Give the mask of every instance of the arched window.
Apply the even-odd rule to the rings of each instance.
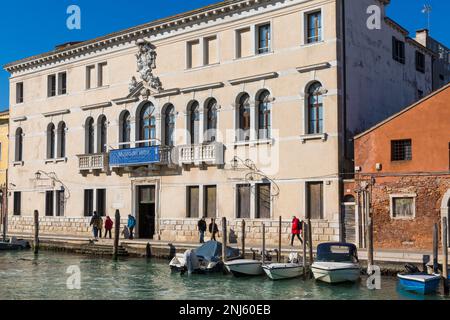
[[[15,138],[15,161],[19,162],[22,161],[23,161],[23,132],[22,128],[18,128],[16,131]]]
[[[188,108],[189,120],[189,128],[190,140],[191,144],[197,144],[199,143],[200,131],[200,111],[199,104],[197,101],[193,101]]]
[[[85,127],[85,150],[86,154],[94,154],[95,150],[94,146],[95,144],[94,120],[91,117],[86,120]]]
[[[66,125],[64,122],[60,122],[58,126],[57,135],[58,139],[57,140],[58,144],[57,153],[57,157],[60,158],[65,158],[66,156]]]
[[[120,120],[120,142],[123,143],[131,142],[131,117],[130,112],[126,111],[122,113]],[[120,148],[122,149],[126,149],[130,148],[130,144],[121,144]]]
[[[139,135],[138,140],[142,141],[146,141],[148,142],[141,143],[139,147],[146,147],[155,144],[156,134],[156,119],[154,115],[155,108],[152,103],[146,103],[141,109],[139,116]],[[151,139],[153,141],[147,141]]]
[[[47,159],[54,159],[55,157],[55,125],[52,123],[50,123],[47,128]]]
[[[107,149],[107,127],[108,125],[106,116],[103,115],[99,117],[97,124],[98,128],[97,133],[97,149],[98,153],[106,153]]]
[[[216,141],[217,131],[217,101],[214,99],[210,99],[207,104],[206,109],[206,125],[207,135],[206,139],[208,142],[212,142]]]
[[[323,133],[323,97],[322,90],[323,92],[322,85],[318,82],[314,82],[308,89],[308,134],[319,134]]]
[[[239,98],[238,105],[238,124],[239,134],[238,136],[240,141],[246,141],[250,140],[251,113],[250,108],[250,97],[246,92]]]
[[[267,139],[271,138],[271,108],[270,95],[269,91],[265,90],[261,92],[257,98],[258,106],[258,124],[257,129],[258,135],[258,139]]]
[[[175,120],[175,111],[174,106],[170,104],[170,105],[166,106],[164,114],[164,144],[171,147],[174,146],[174,142]]]

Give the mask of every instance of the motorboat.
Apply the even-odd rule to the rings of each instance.
[[[356,282],[360,277],[361,273],[361,269],[358,258],[356,246],[354,244],[346,243],[323,243],[318,246],[317,251],[317,257],[316,262],[312,264],[311,268],[316,280],[329,283]]]
[[[198,248],[185,251],[184,253],[179,253],[170,261],[169,265],[172,271],[183,273],[187,272],[191,274],[195,273],[200,274],[223,271],[222,254],[222,243],[214,241],[209,241]],[[226,250],[227,259],[237,259],[240,255],[238,249],[227,247]]]
[[[420,273],[418,274],[398,274],[397,278],[398,277],[400,285],[404,290],[413,292],[425,295],[429,294],[433,294],[437,292],[441,281],[441,276],[436,274],[430,274],[432,275]]]
[[[302,276],[304,271],[304,265],[299,261],[298,255],[292,253],[289,257],[288,263],[278,263],[266,264],[262,267],[264,271],[270,279],[275,280],[279,280],[296,278]]]
[[[31,247],[28,241],[24,240],[21,240],[14,237],[13,237],[8,241],[10,242],[4,241],[0,242],[0,251],[11,251],[28,249]]]
[[[236,259],[238,260],[227,261],[224,263],[227,271],[231,273],[236,277],[247,276],[256,276],[263,275],[264,271],[262,267],[262,261],[247,259]]]
[[[407,291],[425,295],[430,294],[436,293],[439,287],[441,279],[441,275],[435,274],[434,273],[428,274],[426,272],[422,272],[415,266],[409,264],[405,266],[406,272],[398,274],[397,276],[399,280],[400,287]]]

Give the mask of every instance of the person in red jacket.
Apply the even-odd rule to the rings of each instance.
[[[303,226],[301,221],[296,217],[294,215],[292,223],[292,233],[291,242],[291,246],[293,246],[294,240],[296,236],[300,241],[302,245],[303,243],[303,241],[300,235],[301,235]]]
[[[108,233],[109,233],[109,237],[111,240],[112,236],[112,230],[114,223],[109,216],[106,217],[105,226],[105,238],[106,238]]]

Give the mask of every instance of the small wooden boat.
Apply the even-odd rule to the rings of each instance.
[[[29,249],[30,247],[30,245],[28,241],[23,240],[19,240],[15,238],[13,238],[9,241],[11,242],[5,242],[1,241],[0,244],[0,251],[13,251],[18,250]]]
[[[275,280],[290,279],[300,277],[303,273],[304,268],[302,264],[296,263],[275,263],[271,264],[267,264],[262,267],[264,271],[271,280]]]
[[[400,285],[403,289],[417,293],[426,295],[427,294],[431,294],[436,293],[439,287],[441,279],[441,275],[433,274],[432,275],[420,273],[418,274],[398,274],[398,277]]]
[[[256,276],[263,275],[264,271],[262,267],[262,261],[245,259],[238,259],[231,261],[226,261],[225,266],[228,272],[232,273],[235,277],[246,276]]]

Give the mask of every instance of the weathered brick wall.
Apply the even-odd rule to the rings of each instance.
[[[450,176],[441,176],[437,177],[403,177],[377,178],[373,191],[374,229],[374,248],[399,249],[403,248],[410,249],[432,249],[432,243],[433,227],[436,222],[440,225],[442,200],[445,194],[450,187]],[[410,194],[417,194],[416,203],[416,217],[412,220],[402,220],[392,219],[390,215],[390,194]]]

